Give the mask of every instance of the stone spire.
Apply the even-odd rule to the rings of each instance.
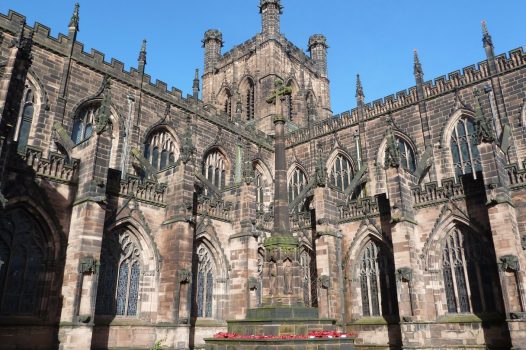
[[[274,36],[280,33],[280,16],[282,13],[283,6],[281,5],[280,0],[260,0],[260,4],[259,9],[262,16],[262,33],[267,35]]]
[[[144,73],[145,66],[147,62],[146,58],[147,56],[146,48],[147,42],[145,38],[142,43],[141,48],[138,59],[138,67],[140,72],[143,73]]]
[[[361,81],[360,76],[361,75],[357,74],[356,79],[356,93],[355,98],[356,96],[358,106],[363,105],[365,96],[364,95],[363,89]]]
[[[74,11],[70,20],[69,26],[69,30],[72,31],[78,32],[79,30],[79,10],[80,6],[78,2],[75,4]]]
[[[490,73],[491,74],[495,74],[496,72],[495,56],[494,52],[494,48],[491,35],[489,33],[486,22],[484,19],[482,22],[482,29],[483,39],[482,37],[483,44],[486,54],[486,59],[487,57]]]
[[[424,97],[424,90],[423,86],[424,82],[424,75],[421,63],[420,62],[417,50],[415,48],[414,50],[414,74],[416,83],[418,100],[422,100]]]
[[[200,86],[199,73],[199,69],[195,69],[195,76],[193,82],[193,97],[197,100],[199,96]]]

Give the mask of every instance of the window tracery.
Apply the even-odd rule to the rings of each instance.
[[[253,120],[255,115],[255,86],[252,80],[250,78],[248,81],[248,86],[246,94],[247,101],[246,102],[246,111],[247,121]]]
[[[130,232],[125,230],[107,235],[103,243],[101,258],[101,263],[99,281],[99,287],[97,298],[96,313],[101,315],[138,316],[139,287],[141,272],[141,250],[138,243]]]
[[[226,182],[226,161],[224,156],[219,150],[215,149],[208,153],[203,163],[203,175],[214,185],[220,189],[224,189]]]
[[[338,154],[334,160],[330,169],[329,180],[331,184],[339,189],[343,192],[348,188],[352,180],[353,176],[353,171],[351,163],[348,158],[341,154]]]
[[[179,157],[179,148],[174,138],[167,129],[161,128],[148,137],[148,141],[144,147],[144,156],[152,165],[154,169],[161,171],[169,167],[174,165]]]
[[[300,169],[297,166],[292,173],[289,178],[288,185],[288,193],[289,203],[291,203],[296,199],[303,189],[307,184],[307,179],[304,172]],[[304,212],[308,210],[306,205],[306,201],[304,201],[298,205],[297,212]]]
[[[401,137],[396,137],[398,144],[400,156],[400,164],[402,168],[411,172],[416,172],[416,160],[414,152],[410,144]]]
[[[24,153],[28,143],[31,127],[31,126],[35,111],[35,102],[34,89],[30,86],[26,86],[26,90],[24,94],[24,98],[21,105],[22,109],[17,124],[17,135],[16,139],[18,142],[17,151],[20,153]]]
[[[210,251],[202,244],[197,249],[198,262],[197,279],[197,317],[204,317],[208,318],[213,317],[214,275],[215,268]]]
[[[480,156],[477,146],[478,142],[475,126],[471,118],[466,117],[459,119],[452,132],[450,144],[454,167],[456,176],[467,174],[473,174],[476,178],[476,173],[482,171]]]

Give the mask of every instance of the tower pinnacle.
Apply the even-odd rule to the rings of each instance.
[[[139,67],[139,71],[144,72],[144,68],[146,64],[146,58],[147,54],[146,49],[147,42],[145,38],[142,42],[141,48],[138,59]]]
[[[414,49],[414,73],[415,77],[423,77],[423,71],[422,66],[420,62],[417,49]]]
[[[80,6],[78,2],[75,5],[73,14],[72,15],[69,25],[70,30],[71,29],[74,29],[75,31],[79,31],[79,10]]]
[[[282,13],[283,7],[281,4],[280,0],[260,0],[259,10],[262,16],[262,33],[273,36],[280,33],[280,16]]]
[[[363,89],[361,81],[360,76],[361,75],[357,74],[356,79],[356,93],[355,97],[359,100],[363,101],[365,96],[364,95]]]

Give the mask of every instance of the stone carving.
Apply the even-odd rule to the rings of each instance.
[[[321,147],[318,147],[316,167],[315,168],[315,177],[316,185],[319,187],[324,187],[326,186],[327,176],[327,170],[323,156],[323,151]]]
[[[319,278],[319,284],[321,288],[325,289],[329,289],[330,287],[330,277],[327,275],[321,275]]]
[[[502,271],[508,271],[515,272],[519,271],[520,266],[519,265],[519,261],[517,256],[511,255],[507,255],[500,257],[501,265],[500,263]]]
[[[177,279],[180,284],[185,284],[190,282],[191,278],[191,273],[190,271],[186,269],[182,269],[177,272]]]
[[[521,238],[521,246],[523,250],[526,250],[526,235],[522,235]]]
[[[285,85],[281,79],[276,79],[274,84],[275,88],[267,98],[266,101],[267,103],[272,104],[274,103],[276,107],[276,113],[283,115],[281,102],[285,100],[286,96],[291,95],[292,91],[292,87]]]
[[[99,136],[106,130],[108,125],[110,121],[111,109],[111,81],[109,77],[105,75],[103,82],[102,103],[97,114],[95,118],[96,126],[96,132]]]
[[[253,291],[258,289],[259,287],[259,283],[257,278],[252,276],[248,278],[248,287],[250,291]]]
[[[91,256],[84,256],[86,257],[82,257],[79,261],[79,267],[78,272],[81,274],[89,273],[90,274],[97,274],[98,272],[99,263],[97,263],[95,259]]]
[[[397,270],[397,276],[400,281],[405,282],[411,282],[413,277],[412,274],[412,269],[407,267],[404,267]]]
[[[252,161],[246,161],[245,163],[244,161],[243,176],[244,180],[247,185],[253,183],[255,177],[255,173]]]
[[[490,143],[495,141],[495,137],[492,125],[490,121],[486,118],[483,112],[481,100],[481,93],[478,89],[474,89],[474,94],[476,98],[475,115],[476,113],[475,123],[477,131],[477,137],[479,143],[485,142]]]
[[[385,167],[393,167],[398,168],[400,165],[400,151],[396,139],[392,130],[392,120],[389,116],[386,121],[388,126],[387,143],[385,153]]]
[[[284,294],[293,294],[293,282],[292,269],[292,265],[291,261],[288,259],[284,261],[282,266],[284,278],[284,286],[283,291],[284,289]]]

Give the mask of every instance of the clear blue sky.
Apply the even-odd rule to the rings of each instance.
[[[426,81],[483,60],[480,21],[486,19],[498,54],[525,45],[526,28],[524,24],[526,0],[370,0],[366,1],[348,0],[281,0],[285,8],[282,17],[282,32],[299,47],[305,49],[308,38],[313,33],[324,33],[330,46],[328,59],[333,112],[338,114],[355,106],[355,75],[360,72],[367,101],[371,101],[410,87],[414,85],[412,70],[413,49],[418,48]],[[148,60],[147,71],[152,77],[182,90],[184,94],[190,93],[194,70],[203,66],[201,42],[204,32],[211,27],[222,30],[226,50],[248,39],[260,30],[259,0],[204,0],[200,1],[160,0],[141,1],[135,0],[81,0],[79,41],[84,42],[86,52],[93,48],[105,53],[108,61],[113,57],[124,62],[126,67],[135,66],[142,39],[148,39]],[[0,12],[5,13],[12,9],[25,15],[30,25],[37,21],[51,28],[53,35],[65,32],[76,0],[1,0]]]

